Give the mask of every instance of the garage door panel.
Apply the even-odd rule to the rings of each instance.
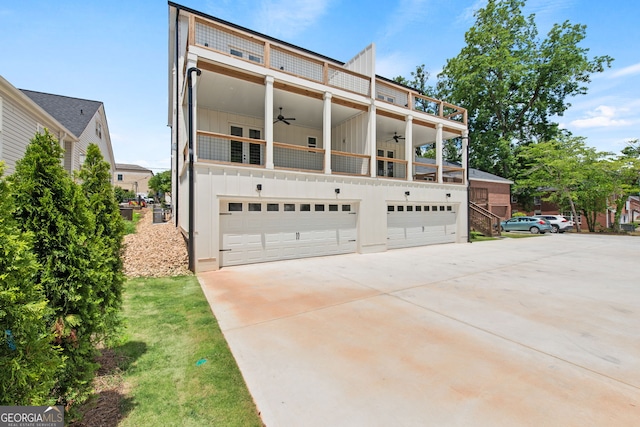
[[[259,211],[248,211],[248,203],[252,204],[254,209],[258,203],[248,202],[233,202],[236,208],[242,204],[241,211],[225,212],[225,202],[221,202],[220,230],[221,238],[220,266],[224,266],[277,260],[355,252],[357,231],[356,226],[357,218],[354,207],[349,204],[349,211],[342,211],[330,210],[329,205],[318,202],[306,204],[306,210],[302,210],[302,204],[295,204],[295,211],[285,211],[284,206],[285,202],[269,202],[271,210],[267,211],[263,202]],[[324,207],[324,211],[314,211],[317,205]]]
[[[410,205],[411,212],[405,205],[389,205],[387,216],[387,246],[391,249],[396,248],[411,247],[455,242],[455,235],[457,215],[453,206],[437,205],[430,203],[422,205]]]

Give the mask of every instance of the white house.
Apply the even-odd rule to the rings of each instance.
[[[77,136],[77,143],[65,142],[65,167],[69,170],[78,170],[82,164],[89,144],[93,143],[98,146],[104,158],[111,166],[111,174],[115,169],[115,161],[111,143],[105,110],[102,102],[26,90],[21,90],[24,94],[55,118]]]
[[[63,147],[78,144],[78,137],[69,129],[36,103],[34,102],[21,91],[10,84],[7,80],[0,76],[0,158],[5,164],[5,176],[15,172],[15,163],[23,157],[27,146],[36,133],[43,132],[45,128],[58,139]],[[71,157],[65,154],[65,165],[69,167]],[[71,172],[72,168],[68,167],[67,171]]]
[[[443,141],[458,138],[466,157],[467,131],[465,109],[420,95],[417,91],[380,76],[375,73],[375,45],[371,45],[344,63],[179,5],[169,1],[169,101],[168,122],[172,129],[174,219],[189,239],[191,268],[201,271],[240,264],[332,254],[380,252],[395,248],[468,241],[466,169],[445,164],[442,158]],[[416,147],[435,143],[436,155],[432,162],[418,163],[413,156]]]

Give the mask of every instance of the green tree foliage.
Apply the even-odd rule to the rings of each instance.
[[[42,286],[51,311],[49,326],[54,332],[54,344],[61,347],[66,366],[58,373],[56,385],[53,392],[60,404],[68,404],[82,400],[86,395],[96,367],[92,360],[95,354],[94,337],[102,333],[104,328],[102,302],[99,295],[105,275],[94,264],[101,254],[95,247],[93,236],[96,221],[87,206],[87,200],[79,185],[75,184],[62,166],[62,149],[56,139],[46,129],[44,134],[36,134],[27,148],[25,155],[17,164],[15,173],[11,177],[11,188],[15,203],[14,216],[23,231],[33,233],[33,250],[41,268],[35,276],[35,283]]]
[[[622,150],[620,155],[608,162],[607,172],[611,181],[611,190],[610,200],[615,210],[613,227],[614,231],[620,231],[620,217],[625,204],[629,196],[640,193],[640,145],[637,140],[629,142],[629,145]]]
[[[609,153],[598,152],[593,148],[585,146],[584,138],[571,136],[567,133],[561,133],[557,139],[523,146],[519,154],[519,160],[524,167],[517,182],[516,190],[521,188],[532,189],[534,194],[540,195],[546,200],[561,205],[568,205],[576,219],[578,208],[583,213],[590,231],[595,230],[595,214],[604,210],[611,189],[606,160]]]
[[[470,150],[470,166],[513,179],[520,166],[516,164],[516,148],[539,141],[548,141],[558,136],[558,125],[551,120],[556,115],[561,116],[570,105],[568,98],[587,93],[587,86],[593,73],[602,72],[613,60],[608,56],[588,57],[588,49],[578,46],[586,37],[586,26],[567,22],[555,24],[544,39],[540,39],[533,15],[523,17],[524,0],[488,0],[487,5],[476,12],[476,22],[465,34],[466,45],[456,57],[448,60],[439,77],[438,96],[467,109],[472,143]]]
[[[171,171],[165,171],[154,175],[149,181],[149,187],[158,195],[170,193],[171,189]]]
[[[119,316],[122,303],[122,288],[124,281],[123,267],[121,257],[123,247],[124,225],[111,181],[110,165],[104,159],[97,145],[89,144],[87,151],[86,159],[79,173],[79,177],[82,181],[82,189],[88,201],[89,208],[95,217],[92,239],[95,246],[95,259],[92,267],[102,275],[94,288],[96,296],[100,302],[101,315],[104,325],[97,330],[105,333],[106,338],[112,336],[116,331],[120,323]]]
[[[13,204],[6,181],[2,177],[4,166],[0,162],[0,367],[0,405],[40,405],[52,403],[49,399],[49,393],[55,382],[55,375],[62,362],[57,349],[51,346],[52,335],[47,324],[46,317],[48,313],[47,304],[42,288],[36,281],[38,266],[36,259],[31,250],[31,235],[21,231],[13,217]]]
[[[135,198],[135,194],[133,191],[124,189],[116,186],[114,190],[116,199],[118,203],[121,203],[125,201],[125,199],[133,199]]]

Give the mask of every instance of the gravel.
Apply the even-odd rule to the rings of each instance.
[[[193,274],[188,270],[188,256],[186,242],[179,230],[175,227],[171,221],[164,223],[153,224],[153,207],[134,211],[141,213],[141,218],[137,225],[137,233],[124,236],[125,249],[123,258],[124,270],[127,277],[157,277],[187,275]]]

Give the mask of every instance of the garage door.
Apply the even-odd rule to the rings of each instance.
[[[221,206],[220,223],[221,236],[220,266],[227,266],[298,258],[348,253],[356,252],[356,227],[357,217],[355,204],[317,202],[311,203],[233,201],[223,201]]]
[[[446,243],[454,243],[456,239],[457,219],[456,207],[451,205],[435,204],[387,204],[387,248],[399,248]]]

